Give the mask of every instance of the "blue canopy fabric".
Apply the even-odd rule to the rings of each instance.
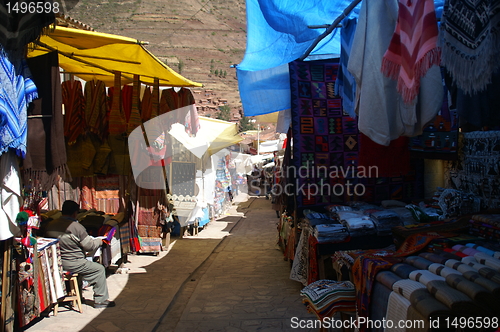
[[[330,24],[343,13],[344,9],[350,4],[351,0],[246,0],[247,18],[247,42],[245,55],[241,63],[236,66],[240,95],[245,116],[252,116],[271,113],[291,108],[288,64],[302,56],[310,46],[325,30],[308,28],[308,25],[317,25]],[[339,29],[335,29],[332,34],[323,39],[310,54],[306,60],[312,60],[316,57],[327,58],[340,57],[340,36]],[[435,0],[437,14],[439,18],[445,0]],[[347,16],[348,17],[357,17],[361,3]]]

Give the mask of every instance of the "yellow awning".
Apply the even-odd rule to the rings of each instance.
[[[62,27],[58,26],[47,34],[40,37],[39,41],[30,44],[30,51],[27,57],[34,57],[54,51],[59,52],[59,64],[66,72],[71,73],[85,81],[89,81],[95,78],[103,81],[109,87],[114,85],[114,71],[122,72],[122,84],[132,83],[134,74],[140,75],[142,83],[149,85],[154,84],[154,78],[159,78],[161,86],[190,87],[199,87],[203,85],[189,80],[174,71],[162,62],[143,46],[143,43],[135,39],[116,35]]]

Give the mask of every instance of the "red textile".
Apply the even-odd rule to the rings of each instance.
[[[83,133],[85,127],[84,100],[82,85],[80,81],[75,80],[64,81],[61,85],[62,91],[62,100],[65,112],[64,119],[64,135],[66,138],[69,145],[75,144],[79,135]]]
[[[395,32],[393,36],[388,49],[384,55],[381,69],[384,75],[398,81],[397,87],[398,91],[402,96],[405,103],[413,103],[419,92],[420,80],[432,66],[440,64],[440,51],[437,46],[438,30],[435,8],[433,0],[399,0],[399,6],[398,19]]]
[[[398,139],[391,141],[390,146],[385,146],[375,143],[367,136],[360,132],[360,142],[359,149],[360,149],[358,165],[358,170],[362,171],[362,166],[366,171],[366,178],[371,174],[374,177],[398,177],[410,173],[410,162],[409,137],[399,137]],[[378,174],[374,173],[375,167]]]

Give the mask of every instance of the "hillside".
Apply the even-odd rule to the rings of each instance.
[[[73,18],[89,25],[97,31],[121,35],[149,42],[148,49],[173,69],[189,79],[204,84],[203,90],[212,90],[213,97],[226,99],[233,113],[237,114],[241,107],[235,70],[231,65],[242,61],[246,45],[246,16],[244,0],[128,0],[121,1],[112,0],[80,0],[74,6],[67,1],[67,14]],[[215,72],[221,73],[216,77]]]

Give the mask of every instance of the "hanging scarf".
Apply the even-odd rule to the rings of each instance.
[[[77,80],[70,80],[62,83],[62,101],[64,105],[65,114],[64,115],[64,136],[66,137],[68,145],[72,145],[76,143],[77,139],[83,132],[85,126],[84,107],[85,102],[84,101],[83,91],[81,82]]]
[[[34,99],[38,97],[37,88],[32,80],[30,71],[24,60],[11,60],[7,52],[0,46],[0,154],[4,153],[10,148],[15,149],[18,155],[24,157],[26,153],[27,129],[27,110],[28,104]]]
[[[480,92],[491,82],[492,76],[500,66],[498,59],[500,55],[500,0],[473,1],[469,0],[446,0],[441,21],[441,28],[440,39],[442,51],[442,64],[450,73],[458,87],[468,94]]]
[[[397,25],[388,49],[384,55],[382,62],[382,71],[386,76],[398,81],[397,89],[406,104],[412,104],[419,93],[420,83],[420,78],[423,77],[432,66],[440,64],[440,52],[437,45],[438,30],[434,4],[434,0],[399,0],[399,8]]]

